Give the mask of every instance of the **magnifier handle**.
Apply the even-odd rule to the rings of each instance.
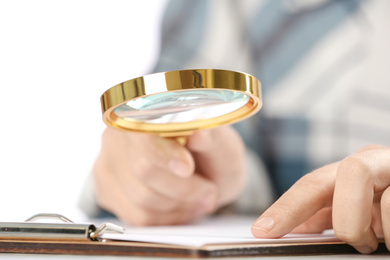
[[[180,144],[184,146],[185,145],[186,145],[188,138],[188,136],[182,136],[180,137],[175,137],[174,139]]]
[[[184,146],[187,144],[188,139],[189,135],[184,136],[170,137],[164,137],[166,138],[174,140],[180,144]]]

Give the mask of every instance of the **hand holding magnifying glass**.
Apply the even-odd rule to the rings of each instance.
[[[236,132],[231,128],[223,125],[230,124],[248,117],[258,111],[261,106],[260,83],[256,78],[244,73],[222,70],[187,70],[153,74],[122,83],[106,91],[102,97],[103,118],[108,127],[103,136],[102,149],[94,169],[99,204],[125,221],[137,225],[154,225],[187,223],[235,200],[245,185],[244,146]],[[171,138],[180,140],[187,145],[182,145]]]

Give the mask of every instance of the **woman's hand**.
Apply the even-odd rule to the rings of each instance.
[[[244,145],[236,132],[231,127],[221,127],[197,132],[189,137],[185,147],[174,140],[160,137],[156,135],[124,132],[111,128],[107,128],[103,135],[101,152],[95,164],[94,173],[97,200],[100,206],[114,214],[125,222],[136,225],[164,225],[188,223],[200,217],[213,212],[219,208],[235,200],[239,195],[244,186],[246,179],[244,163]]]
[[[377,236],[384,235],[386,246],[390,251],[390,148],[377,145],[368,146],[349,156],[342,161],[320,168],[298,180],[287,192],[259,217],[252,227],[252,234],[258,238],[275,238],[280,237],[290,232],[308,233],[313,232],[321,232],[326,229],[333,228],[336,236],[356,248],[359,252],[367,254],[376,250],[378,245]]]

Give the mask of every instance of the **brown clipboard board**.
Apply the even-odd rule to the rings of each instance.
[[[56,214],[39,214],[34,216],[25,222],[4,222],[0,223],[0,253],[54,254],[81,255],[137,256],[178,257],[198,258],[219,257],[277,256],[306,255],[326,255],[359,254],[352,246],[340,241],[334,242],[320,242],[278,243],[259,244],[252,243],[221,244],[210,244],[199,247],[143,242],[121,241],[99,239],[99,235],[108,230],[119,232],[123,231],[120,227],[107,223],[98,228],[91,224],[76,224],[69,221],[63,216]],[[32,222],[29,220],[41,217],[53,217],[65,219],[67,223],[38,223]],[[374,254],[383,254],[390,255],[383,240],[380,240],[378,248]]]
[[[284,244],[262,244],[218,245],[214,245],[197,248],[182,246],[160,244],[136,242],[103,241],[55,241],[33,240],[0,240],[0,253],[56,254],[79,255],[101,255],[124,256],[142,256],[175,257],[201,258],[216,257],[233,257],[266,256],[316,255],[329,255],[352,254],[359,254],[352,246],[342,242],[310,243],[296,244],[298,243]],[[374,254],[390,254],[382,240]]]

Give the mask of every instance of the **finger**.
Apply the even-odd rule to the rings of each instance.
[[[153,141],[149,143],[150,147],[149,147],[152,152],[148,158],[152,160],[148,162],[150,163],[152,161],[161,168],[169,170],[170,172],[179,177],[186,178],[190,177],[194,173],[195,169],[195,163],[191,154],[185,147],[175,140],[161,137],[157,136],[153,136]]]
[[[320,233],[327,229],[331,229],[332,227],[332,209],[331,207],[327,207],[320,210],[302,224],[292,230],[291,233]]]
[[[125,193],[116,191],[114,191],[109,199],[110,203],[106,209],[115,214],[118,218],[127,223],[138,226],[163,225],[183,224],[187,224],[200,217],[205,213],[196,211],[196,209],[189,209],[184,207],[180,207],[173,210],[167,211],[158,211],[145,207],[141,207],[133,201],[128,199]]]
[[[369,253],[375,251],[377,247],[377,242],[376,235],[372,227],[372,214],[374,197],[375,193],[382,193],[390,184],[390,177],[389,173],[390,165],[390,150],[381,147],[374,149],[364,149],[348,157],[341,162],[337,171],[336,182],[333,203],[333,226],[337,237],[355,247],[360,253]]]
[[[160,212],[166,212],[174,210],[180,207],[180,201],[176,199],[176,200],[168,197],[155,191],[144,184],[135,178],[124,183],[122,182],[118,182],[115,187],[117,187],[124,194],[128,201],[133,203],[141,208],[152,210]]]
[[[102,167],[95,172],[96,187],[97,191],[96,196],[99,205],[104,209],[114,214],[120,218],[130,223],[138,225],[176,224],[183,223],[187,223],[210,212],[209,202],[205,201],[182,202],[184,201],[170,199],[158,194],[144,186],[135,179],[125,183],[115,178],[108,178],[102,173]],[[158,219],[152,218],[152,216],[159,216]],[[111,187],[117,187],[114,189]]]
[[[306,175],[295,183],[292,187],[275,202],[269,209],[265,211],[253,225],[251,231],[254,236],[260,238],[275,238],[280,237],[288,233],[314,215],[323,208],[331,206],[334,186],[335,175],[337,167],[337,162],[323,167],[311,173]]]
[[[115,156],[114,160],[120,162],[128,162],[127,168],[131,169],[133,165],[138,163],[138,159],[142,158],[148,161],[149,164],[163,168],[180,177],[186,178],[194,173],[195,164],[191,154],[186,148],[175,141],[167,138],[163,138],[157,135],[141,133],[129,133],[110,128],[107,128],[104,133],[103,136],[102,146],[106,148],[101,150],[107,154],[108,152],[111,156]],[[123,165],[118,167],[124,167]]]
[[[383,193],[381,200],[381,213],[382,221],[383,233],[387,249],[390,251],[390,188],[387,188]]]
[[[111,193],[115,193],[119,192],[126,197],[128,202],[136,204],[140,208],[164,212],[175,210],[185,207],[190,209],[194,208],[201,212],[210,212],[214,210],[216,191],[214,185],[209,184],[207,180],[201,180],[198,175],[194,180],[180,183],[180,179],[167,170],[159,167],[164,164],[154,162],[170,159],[163,158],[164,154],[160,151],[175,149],[165,147],[166,140],[152,135],[128,134],[107,129],[103,138],[103,147],[101,155],[100,153],[99,166],[95,168],[104,174],[99,174],[98,179],[101,185],[99,192],[100,204],[109,210],[112,205],[117,205],[117,201],[106,199],[112,197]],[[156,142],[160,144],[156,145],[164,148],[155,149],[152,144]],[[176,142],[168,141],[174,146],[178,145]],[[179,149],[183,149],[188,153],[186,149],[180,145]],[[108,187],[118,187],[118,189],[111,189]],[[115,180],[114,184],[107,184]]]
[[[137,200],[139,201],[139,205],[146,204],[150,200],[157,201],[152,197],[158,195],[173,201],[167,204],[173,206],[176,204],[186,204],[190,207],[197,207],[206,212],[211,212],[217,206],[218,193],[216,185],[209,180],[197,174],[195,174],[185,179],[175,176],[161,169],[157,169],[152,167],[139,167],[132,172],[137,178],[136,183],[130,181],[132,176],[129,175],[125,176],[130,180],[124,179],[122,183],[128,183],[129,188],[126,189],[129,196],[131,198],[131,193],[138,194]],[[141,186],[146,186],[148,192],[141,190]]]
[[[133,176],[129,174],[125,175],[108,171],[103,166],[95,169],[94,173],[97,192],[97,196],[99,200],[99,204],[109,211],[117,205],[117,197],[126,197],[129,202],[137,204],[140,207],[152,209],[158,211],[169,211],[179,207],[180,202],[177,200],[173,200],[155,192],[155,191],[146,186]]]

